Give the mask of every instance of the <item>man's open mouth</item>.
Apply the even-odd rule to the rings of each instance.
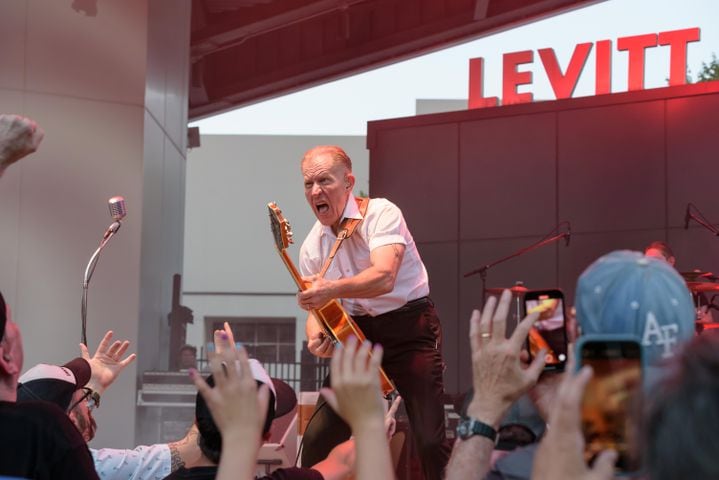
[[[318,203],[317,205],[316,203],[316,208],[318,212],[318,213],[322,214],[327,213],[329,209],[329,205],[325,203]]]

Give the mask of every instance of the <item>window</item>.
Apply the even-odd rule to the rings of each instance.
[[[242,343],[251,358],[255,358],[262,363],[294,363],[296,358],[296,319],[292,317],[205,317],[207,345],[212,343],[214,330],[222,329],[225,321],[229,322],[236,341]]]

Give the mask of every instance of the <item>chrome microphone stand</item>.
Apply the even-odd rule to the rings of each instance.
[[[100,254],[110,240],[117,232],[122,225],[121,220],[125,217],[126,213],[123,197],[114,197],[109,200],[109,206],[111,215],[115,221],[108,227],[98,247],[91,257],[87,265],[84,273],[81,309],[81,318],[82,322],[81,329],[81,340],[83,344],[87,346],[86,325],[87,327],[87,305],[89,284],[98,262]]]

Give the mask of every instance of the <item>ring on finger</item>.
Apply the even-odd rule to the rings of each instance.
[[[481,338],[486,339],[484,338],[489,338],[491,337],[491,333],[489,332],[482,332],[480,335]]]

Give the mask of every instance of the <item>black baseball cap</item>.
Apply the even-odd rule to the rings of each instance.
[[[20,377],[18,386],[17,397],[18,402],[33,400],[47,401],[56,404],[63,410],[67,410],[71,403],[72,397],[75,391],[84,387],[88,382],[91,376],[91,367],[85,359],[78,357],[61,366],[45,364],[39,364],[31,368]]]
[[[270,377],[266,371],[256,359],[250,359],[249,364],[254,378],[258,384],[267,384],[270,390],[270,402],[263,429],[264,433],[268,433],[273,420],[288,413],[294,409],[297,404],[297,397],[291,386],[279,379]],[[219,430],[213,420],[209,409],[202,395],[198,392],[196,399],[195,415],[198,427],[206,445],[215,450],[221,450],[221,438]],[[212,375],[206,378],[208,385],[214,387],[214,379]]]

